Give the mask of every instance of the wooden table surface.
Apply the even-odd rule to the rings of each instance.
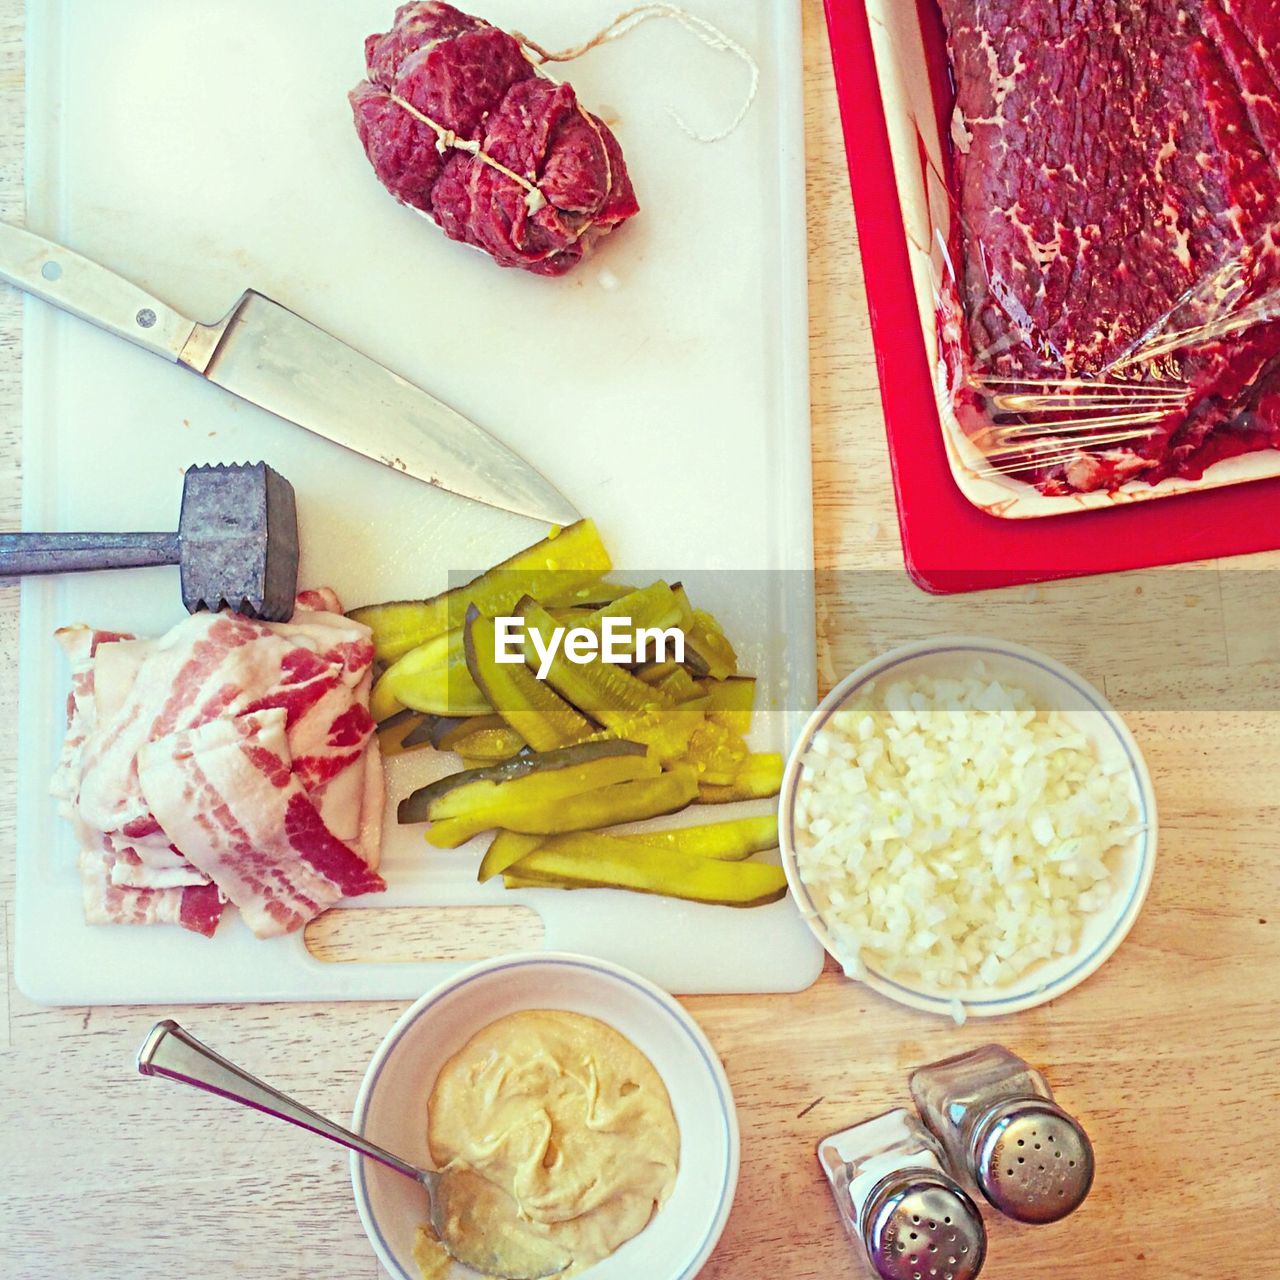
[[[805,0],[815,511],[822,685],[885,646],[925,633],[959,629],[1005,635],[1043,647],[1103,685],[1134,728],[1155,776],[1161,823],[1159,862],[1149,903],[1127,942],[1099,974],[1051,1006],[993,1023],[960,1026],[902,1010],[829,971],[802,995],[688,1000],[725,1062],[741,1113],[743,1163],[736,1207],[705,1280],[824,1280],[863,1273],[842,1232],[812,1153],[821,1136],[903,1101],[910,1068],[996,1038],[1045,1068],[1067,1107],[1082,1116],[1097,1146],[1096,1190],[1079,1213],[1059,1225],[1033,1229],[993,1220],[989,1275],[994,1280],[1208,1278],[1271,1274],[1280,1263],[1280,1236],[1266,1223],[1280,1195],[1280,717],[1280,557],[941,600],[925,597],[906,582],[901,559],[821,0]],[[142,1274],[374,1280],[379,1272],[352,1205],[343,1153],[202,1095],[166,1096],[132,1074],[132,1056],[157,1009],[44,1009],[28,1003],[12,986],[14,737],[0,743],[0,1066],[0,1138],[6,1177],[0,1196],[0,1274],[22,1280],[130,1280]],[[348,1115],[362,1069],[400,1006],[367,1004],[198,1007],[177,1014],[253,1069],[334,1116]],[[0,218],[22,217],[22,1],[0,0]],[[20,395],[19,304],[0,290],[0,518],[17,527]],[[17,593],[0,590],[0,723],[15,723]]]

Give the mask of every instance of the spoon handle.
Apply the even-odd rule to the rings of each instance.
[[[287,1121],[375,1160],[410,1178],[422,1183],[425,1172],[311,1110],[249,1074],[206,1046],[172,1020],[164,1020],[155,1025],[138,1053],[138,1071],[145,1075],[163,1077],[191,1085]]]

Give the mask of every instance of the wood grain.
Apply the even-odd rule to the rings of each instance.
[[[1269,1274],[1280,1262],[1275,1233],[1255,1230],[1256,1217],[1280,1200],[1280,1113],[1274,1065],[1280,1034],[1280,555],[940,601],[918,593],[902,572],[875,372],[821,4],[804,0],[815,494],[821,674],[825,685],[880,648],[919,635],[958,631],[1004,634],[1044,648],[1100,682],[1130,720],[1155,774],[1163,830],[1151,899],[1128,942],[1099,974],[1052,1006],[997,1023],[959,1027],[899,1009],[830,972],[802,995],[688,1000],[725,1061],[740,1108],[744,1160],[736,1209],[705,1280],[823,1280],[860,1273],[813,1157],[824,1134],[905,1100],[907,1072],[916,1064],[997,1038],[1042,1066],[1093,1135],[1100,1163],[1096,1190],[1080,1213],[1053,1228],[1026,1228],[992,1220],[992,1280],[1203,1279],[1244,1274],[1229,1262],[1250,1239],[1250,1274]],[[12,734],[0,737],[0,933],[5,959],[0,984],[0,1128],[7,1178],[0,1200],[0,1274],[20,1279],[125,1280],[148,1273],[348,1280],[379,1275],[351,1204],[344,1155],[283,1126],[134,1075],[131,1061],[156,1009],[49,1010],[33,1006],[11,987],[14,751]],[[400,1006],[369,1004],[200,1007],[170,1011],[253,1069],[337,1117],[348,1113],[365,1063]],[[0,217],[19,219],[22,207],[22,0],[0,0]],[[18,524],[20,361],[19,303],[0,291],[0,520]],[[0,723],[15,723],[17,593],[0,587]],[[333,958],[347,954],[341,931],[321,932]]]

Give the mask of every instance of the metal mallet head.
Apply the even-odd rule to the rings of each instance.
[[[265,463],[198,465],[186,471],[178,533],[181,593],[188,611],[229,609],[269,621],[287,621],[294,612],[299,561],[299,544],[295,497],[291,484]]]

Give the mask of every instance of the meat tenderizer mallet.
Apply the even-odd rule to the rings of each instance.
[[[265,463],[192,466],[186,472],[177,533],[0,533],[0,576],[22,576],[178,564],[183,602],[189,612],[226,608],[268,621],[287,621],[293,614],[297,583],[299,548],[295,495],[290,483]]]

